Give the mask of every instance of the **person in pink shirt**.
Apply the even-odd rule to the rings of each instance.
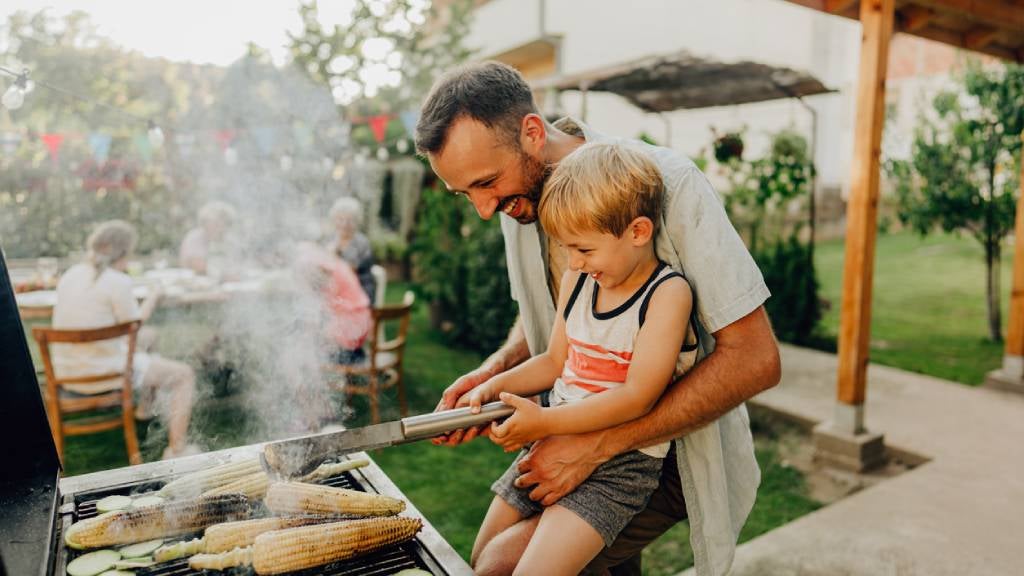
[[[324,334],[335,348],[330,355],[332,361],[342,364],[361,363],[365,358],[364,343],[372,327],[372,318],[369,299],[350,265],[325,249],[312,243],[304,243],[299,246],[299,266],[310,285],[323,299],[322,303],[323,309],[327,314],[322,323]]]

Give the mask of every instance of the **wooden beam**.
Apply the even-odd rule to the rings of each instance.
[[[925,27],[913,33],[918,36],[939,42],[955,46],[966,48],[964,44],[964,34],[957,33],[947,30],[934,27]],[[1020,51],[1016,52],[1000,45],[993,44],[989,44],[976,49],[976,51],[1010,61],[1022,61]]]
[[[825,4],[824,11],[834,14],[843,13],[854,5],[859,0],[825,0]]]
[[[933,10],[940,14],[946,14],[993,27],[1019,32],[1024,26],[1024,7],[999,0],[913,0],[913,3]]]
[[[911,5],[899,11],[899,30],[903,32],[914,33],[928,25],[934,14],[931,10],[914,5]]]
[[[848,405],[863,405],[865,398],[869,343],[875,244],[877,229],[877,209],[880,173],[880,149],[885,107],[885,86],[890,42],[894,26],[895,0],[862,0],[860,7],[862,34],[857,94],[857,104],[850,195],[847,207],[847,222],[838,359],[838,401]]]
[[[792,3],[816,10],[821,11],[825,11],[825,0],[788,0]]]
[[[978,27],[964,34],[963,42],[965,47],[971,50],[979,50],[989,45],[998,35],[1000,31],[998,29],[987,27]]]
[[[1022,162],[1021,195],[1018,199],[1016,213],[1012,288],[1009,313],[1009,321],[1005,346],[1005,355],[1009,356],[1024,357],[1024,162]],[[1024,132],[1021,139],[1024,140]]]

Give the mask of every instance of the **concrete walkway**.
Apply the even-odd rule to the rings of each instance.
[[[1024,455],[1024,397],[1008,392],[980,389],[873,364],[868,371],[866,426],[870,431],[884,433],[886,446],[918,454],[929,461],[897,477],[888,479],[742,545],[738,550],[732,574],[738,576],[1024,575]],[[781,385],[755,398],[754,404],[804,420],[823,421],[830,419],[834,408],[837,359],[831,354],[786,346],[782,347],[783,373]]]

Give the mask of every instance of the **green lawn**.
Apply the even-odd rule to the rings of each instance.
[[[425,442],[390,448],[373,455],[377,462],[461,555],[469,556],[475,534],[492,497],[488,487],[506,468],[513,458],[488,441],[480,440],[457,448],[437,447]],[[415,307],[406,360],[406,382],[412,414],[432,411],[443,389],[457,377],[480,364],[481,355],[446,347],[438,334],[429,330],[426,306]],[[764,475],[759,499],[741,538],[747,540],[821,506],[808,498],[801,473],[781,464],[773,431],[755,425],[758,456]],[[241,395],[216,396],[211,383],[202,378],[199,384],[201,398],[194,411],[192,434],[203,447],[212,450],[260,440],[255,424],[260,417],[246,407]],[[120,430],[107,433],[68,439],[66,451],[66,473],[70,475],[127,465]],[[185,311],[162,311],[154,320],[160,331],[159,350],[168,356],[185,357],[211,334],[214,327],[202,320],[202,310]],[[677,526],[645,551],[645,573],[655,575],[676,573],[692,564],[686,525]],[[158,423],[140,427],[145,460],[157,459],[165,444],[165,436]],[[354,398],[354,416],[346,423],[352,427],[367,423],[365,398]],[[392,390],[383,401],[383,419],[398,418],[397,402]],[[389,301],[398,301],[405,286],[389,285]]]
[[[1002,345],[988,340],[985,294],[985,267],[981,245],[971,238],[941,234],[924,237],[908,233],[879,235],[877,240],[874,279],[870,357],[873,362],[973,385],[982,384],[986,372],[999,367],[1002,360]],[[816,249],[815,258],[822,297],[830,301],[831,307],[821,322],[827,333],[836,336],[838,329],[844,248],[843,241],[821,242]],[[1006,248],[1003,260],[1002,291],[1004,334],[1012,272],[1012,248]]]

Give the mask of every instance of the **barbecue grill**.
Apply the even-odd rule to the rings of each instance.
[[[60,465],[46,419],[46,413],[2,252],[0,252],[0,387],[4,395],[0,405],[0,519],[0,576],[65,575],[67,563],[78,553],[63,546],[63,533],[73,523],[96,515],[96,501],[113,494],[136,495],[155,490],[176,476],[226,462],[258,456],[263,445],[251,445],[193,456],[59,479]],[[455,575],[472,574],[466,563],[367,455],[357,455],[371,460],[370,465],[324,480],[324,484],[386,495],[407,500],[405,516],[421,518],[423,527],[414,540],[386,548],[369,555],[293,573],[304,576],[321,575],[384,576],[408,568],[418,568],[434,574]],[[135,570],[136,576],[181,576],[206,573],[189,570],[186,558]],[[236,569],[228,574],[247,574],[252,570]]]

